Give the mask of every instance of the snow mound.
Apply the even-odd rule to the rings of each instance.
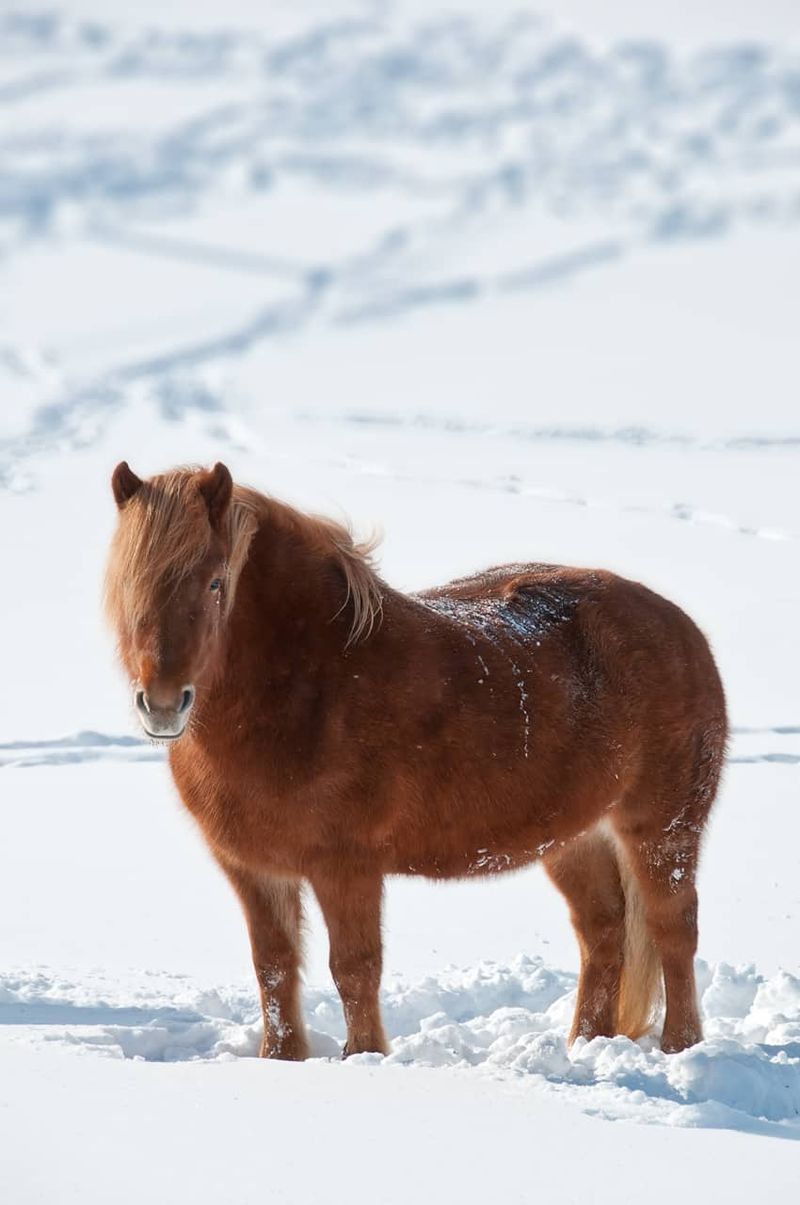
[[[623,1036],[566,1044],[575,991],[575,975],[547,967],[541,959],[520,956],[507,966],[486,962],[465,970],[449,969],[411,985],[394,979],[384,991],[384,1012],[392,1043],[391,1056],[364,1055],[351,1058],[344,1067],[389,1065],[453,1068],[524,1081],[535,1092],[558,1095],[586,1112],[612,1119],[628,1118],[647,1123],[756,1130],[800,1131],[800,979],[784,972],[766,979],[751,966],[697,963],[707,1039],[703,1043],[678,1055],[664,1055],[651,1036],[636,1044]],[[182,978],[148,974],[124,985],[97,978],[79,985],[42,971],[0,976],[0,1019],[34,1042],[63,1044],[112,1057],[163,1062],[217,1060],[256,1056],[262,1028],[253,992],[235,987],[201,988]],[[333,990],[309,988],[305,996],[315,1058],[338,1060],[344,1035],[341,1007]]]

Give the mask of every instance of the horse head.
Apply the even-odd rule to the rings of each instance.
[[[106,583],[107,610],[118,637],[120,658],[132,681],[134,707],[146,735],[157,740],[174,741],[184,734],[195,703],[197,688],[211,676],[220,644],[229,588],[230,525],[227,521],[233,487],[228,467],[218,462],[212,470],[180,470],[142,481],[123,460],[112,474],[112,489],[120,516],[112,547]]]

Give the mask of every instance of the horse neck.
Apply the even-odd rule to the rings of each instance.
[[[349,618],[346,605],[346,586],[337,571],[334,559],[318,549],[286,507],[262,520],[252,540],[247,560],[242,570],[228,626],[226,656],[226,676],[233,676],[239,686],[250,676],[260,681],[289,677],[298,666],[323,668],[335,664],[348,635]]]

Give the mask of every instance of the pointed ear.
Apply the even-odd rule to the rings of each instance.
[[[125,460],[118,464],[113,473],[111,481],[113,494],[118,507],[120,508],[139,490],[143,483],[141,479],[132,471]]]
[[[213,468],[201,476],[199,483],[199,490],[207,505],[211,524],[215,528],[219,527],[226,514],[232,495],[233,483],[231,475],[227,467],[218,461]]]

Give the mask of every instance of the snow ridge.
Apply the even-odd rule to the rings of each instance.
[[[97,761],[136,762],[165,761],[167,750],[163,744],[136,736],[84,730],[67,736],[44,739],[20,739],[0,743],[0,768],[38,767],[48,765],[74,765]],[[748,728],[732,728],[732,745],[727,759],[728,763],[773,763],[791,765],[800,765],[800,727],[786,724],[770,727]],[[436,610],[453,610],[453,600],[423,598],[424,602]],[[483,657],[476,653],[481,673],[488,678],[489,670]],[[764,748],[764,736],[780,748]],[[527,636],[533,641],[537,635],[532,626]],[[517,666],[509,666],[515,674],[519,672]],[[524,699],[520,697],[521,704],[527,704],[527,692]]]

